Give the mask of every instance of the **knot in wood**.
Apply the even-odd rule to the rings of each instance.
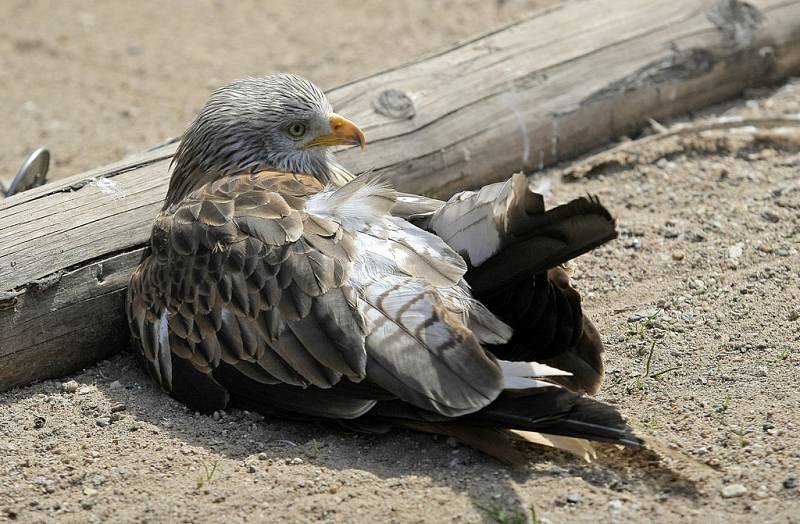
[[[413,102],[409,96],[402,91],[395,89],[389,89],[382,92],[373,103],[373,107],[376,112],[385,116],[396,119],[405,119],[412,118],[416,113]]]

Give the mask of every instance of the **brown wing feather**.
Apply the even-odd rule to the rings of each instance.
[[[300,386],[332,387],[344,376],[356,382],[364,377],[366,366],[363,325],[353,294],[346,284],[356,252],[352,236],[334,221],[304,213],[305,197],[323,189],[313,177],[266,172],[226,178],[202,187],[156,219],[151,242],[152,254],[135,272],[129,285],[128,310],[132,331],[153,377],[174,394],[172,357],[187,360],[198,374],[189,380],[214,381],[213,371],[223,362],[233,366],[250,379],[267,384],[284,383]],[[203,388],[190,388],[185,402],[193,404],[192,393]]]

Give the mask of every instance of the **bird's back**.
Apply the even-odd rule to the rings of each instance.
[[[379,398],[398,398],[427,410],[453,416],[473,412],[493,401],[504,388],[500,367],[481,342],[504,342],[511,332],[471,296],[462,278],[467,268],[462,258],[436,236],[390,214],[395,192],[378,179],[363,178],[329,191],[311,176],[270,172],[232,176],[204,186],[158,217],[151,240],[152,253],[136,271],[129,286],[128,313],[134,338],[152,375],[171,393],[196,409],[222,409],[237,393],[253,397],[252,390],[258,390],[263,408],[345,418],[365,413]],[[327,413],[316,400],[317,388],[330,389],[344,382],[350,383],[337,389],[350,392],[345,410],[333,405]],[[295,387],[294,397],[272,407],[269,386]]]

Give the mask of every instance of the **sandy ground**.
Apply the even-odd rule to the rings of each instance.
[[[442,522],[800,522],[800,284],[800,140],[781,140],[688,136],[637,147],[643,158],[571,184],[561,180],[562,167],[536,175],[551,181],[550,205],[587,192],[598,194],[619,219],[620,239],[579,260],[574,279],[607,344],[608,378],[599,398],[617,405],[639,431],[714,468],[603,446],[598,462],[587,465],[564,453],[530,447],[530,465],[513,470],[452,441],[406,431],[378,437],[350,434],[324,426],[267,419],[237,410],[212,416],[194,415],[153,386],[130,355],[118,355],[76,375],[0,394],[0,520],[27,522]],[[317,28],[306,45],[314,51],[261,61],[264,30],[243,12],[224,24],[229,34],[249,35],[262,49],[237,65],[227,63],[233,47],[221,47],[220,35],[200,38],[161,10],[165,27],[144,31],[149,22],[116,3],[107,13],[49,5],[69,19],[54,30],[79,32],[47,52],[51,44],[21,45],[23,19],[35,20],[46,8],[1,6],[20,21],[10,25],[17,36],[1,38],[1,45],[50,60],[52,75],[69,75],[61,67],[87,71],[66,88],[62,104],[34,96],[43,85],[10,85],[4,75],[4,91],[19,104],[35,99],[36,112],[29,118],[14,105],[11,121],[2,122],[4,169],[15,169],[16,153],[39,144],[47,123],[56,118],[76,133],[49,130],[59,172],[88,168],[179,132],[214,83],[277,66],[312,75],[326,86],[395,63],[515,14],[475,1],[473,14],[457,21],[443,15],[453,10],[442,2],[427,19],[398,10],[377,30],[358,17],[377,16],[370,6],[358,13],[353,2],[348,13],[307,22]],[[800,81],[757,93],[694,117],[703,120],[719,114],[753,117],[800,113]],[[368,52],[344,44],[331,48],[332,34],[326,28],[343,22],[358,25]],[[124,42],[131,35],[107,31],[111,20],[123,20],[140,42],[138,58],[128,58]],[[391,33],[424,35],[397,48],[386,43]],[[216,22],[210,11],[196,10],[192,23]],[[76,59],[93,45],[102,50],[90,62]],[[136,102],[135,117],[120,116],[120,108]],[[169,44],[174,56],[160,56],[156,50]],[[197,47],[192,50],[177,44],[185,36]],[[1,60],[22,64],[4,49]],[[98,89],[89,102],[78,93]],[[170,89],[152,76],[170,77]],[[383,52],[366,43],[374,35]],[[129,61],[144,69],[114,66]],[[106,43],[93,33],[104,27]],[[526,8],[509,1],[504,9]]]

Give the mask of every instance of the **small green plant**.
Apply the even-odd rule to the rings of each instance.
[[[789,349],[787,349],[780,351],[777,355],[777,361],[780,362],[784,361],[789,357],[791,353]]]
[[[311,441],[306,444],[305,448],[304,453],[307,457],[311,459],[315,459],[319,457],[321,451],[321,447],[319,443],[316,439],[312,439]]]
[[[493,520],[499,524],[527,524],[528,520],[523,511],[519,510],[510,512],[495,504],[484,505],[476,502],[475,505],[480,509],[486,512]],[[534,508],[531,508],[533,512],[533,522],[538,523]]]
[[[736,434],[737,434],[739,447],[740,449],[745,447],[749,444],[745,438],[745,433],[743,429],[739,429]]]
[[[649,431],[653,431],[661,427],[660,423],[654,415],[651,415],[642,419],[641,420],[643,428]]]
[[[647,389],[647,379],[657,379],[667,373],[680,369],[680,366],[671,367],[657,372],[651,373],[651,367],[656,341],[653,340],[644,365],[644,369],[642,373],[634,378],[627,388],[628,393],[635,389],[644,393]]]
[[[212,482],[215,473],[218,465],[218,461],[214,461],[214,463],[210,467],[203,459],[202,464],[204,471],[204,473],[198,476],[196,480],[196,484],[197,490]]]
[[[536,509],[534,505],[530,505],[531,517],[531,524],[540,524],[540,521],[537,514]]]
[[[648,337],[648,331],[652,326],[656,318],[658,318],[662,312],[660,309],[640,321],[628,323],[625,334],[628,339],[637,336],[644,339]]]
[[[730,406],[731,401],[731,397],[729,393],[726,393],[726,394],[719,408],[718,407],[718,412],[723,413],[727,412]]]

